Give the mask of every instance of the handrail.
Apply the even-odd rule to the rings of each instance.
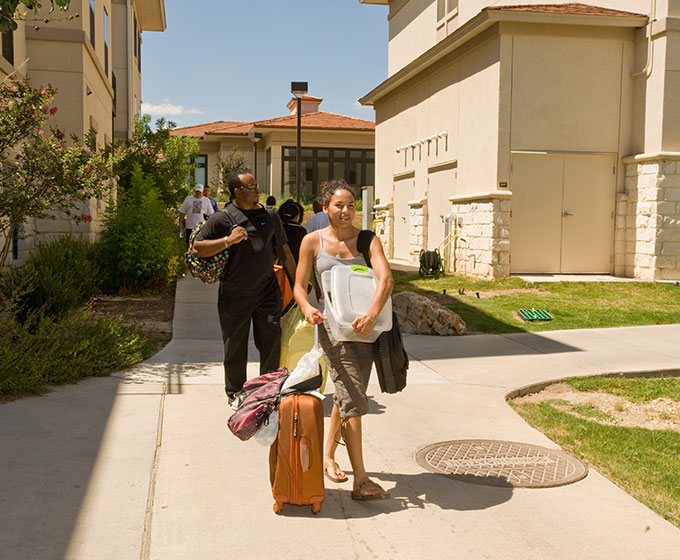
[[[454,227],[451,231],[438,246],[437,249],[444,264],[444,270],[446,271],[446,266],[447,264],[445,256],[445,250],[454,242],[460,237],[462,231],[457,225],[454,220]]]

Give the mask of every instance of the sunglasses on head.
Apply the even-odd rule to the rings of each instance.
[[[241,187],[240,188],[252,190],[258,190],[258,188],[259,188],[257,183],[256,183],[252,185],[241,185]]]

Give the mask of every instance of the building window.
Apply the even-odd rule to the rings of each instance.
[[[207,184],[207,155],[201,154],[194,158],[190,158],[190,163],[197,165],[194,172],[194,183],[199,183],[205,185]]]
[[[335,178],[342,178],[357,190],[357,194],[362,186],[374,184],[374,163],[375,159],[374,150],[357,149],[325,148],[301,148],[301,193],[304,199],[312,199],[320,193],[320,186],[322,182]],[[296,183],[295,179],[296,171],[296,147],[284,147],[282,161],[282,193],[286,196],[295,196]]]
[[[134,22],[134,27],[133,40],[134,46],[133,44],[134,51],[134,55],[136,58],[138,54],[137,49],[138,44],[137,43],[137,22],[136,18],[137,17],[133,18]]]
[[[14,229],[12,240],[12,256],[13,260],[18,260],[19,256],[19,229],[18,227]]]
[[[271,147],[266,149],[265,156],[265,166],[266,170],[265,175],[265,192],[271,194],[271,182],[272,160],[272,152]]]
[[[141,60],[142,56],[141,49],[141,32],[140,30],[137,34],[137,62],[138,72],[141,73]]]
[[[105,73],[107,77],[109,74],[109,38],[108,40],[109,32],[109,16],[105,6],[103,10],[104,16],[104,59]]]
[[[93,48],[96,48],[95,39],[95,5],[94,0],[90,0],[89,4],[90,28],[90,41]]]
[[[453,16],[457,15],[458,0],[437,0],[437,22],[441,22],[446,17]]]
[[[10,64],[14,65],[14,52],[13,31],[9,31],[5,33],[2,33],[2,55]]]

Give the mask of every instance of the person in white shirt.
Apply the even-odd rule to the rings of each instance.
[[[203,195],[204,186],[201,184],[196,184],[194,188],[194,194],[186,197],[179,209],[179,224],[180,230],[185,230],[185,235],[187,246],[188,246],[191,233],[194,228],[201,222],[205,220],[214,213],[212,205],[209,198]]]

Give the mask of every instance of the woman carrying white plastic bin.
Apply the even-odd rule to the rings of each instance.
[[[323,208],[329,218],[329,226],[306,235],[302,240],[294,290],[294,295],[306,320],[311,324],[319,325],[319,338],[335,388],[329,434],[324,451],[324,475],[334,482],[345,482],[347,477],[334,460],[335,451],[340,440],[341,426],[354,476],[352,499],[367,500],[385,497],[386,491],[376,483],[368,478],[363,460],[362,443],[362,416],[368,412],[368,401],[366,391],[372,366],[372,344],[367,342],[340,342],[333,338],[321,311],[310,304],[307,294],[308,282],[313,268],[318,282],[323,272],[339,264],[344,265],[367,264],[356,248],[359,230],[352,225],[355,212],[356,193],[344,180],[335,179],[326,183],[322,190]],[[376,319],[391,295],[393,284],[392,275],[381,244],[378,238],[373,236],[369,249],[371,264],[378,280],[377,289],[366,314],[359,317],[351,324],[355,333],[368,337],[375,327]]]

